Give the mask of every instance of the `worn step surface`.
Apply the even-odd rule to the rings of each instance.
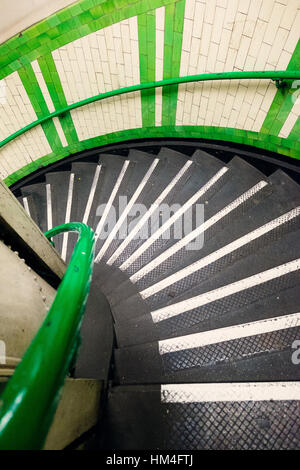
[[[26,195],[28,196],[23,196],[18,198],[20,203],[22,204],[24,208],[27,213],[33,220],[38,226],[39,222],[38,224],[38,218],[34,200],[33,196],[30,194]]]
[[[71,173],[73,176],[72,196],[70,208],[70,221],[79,222],[83,222],[85,212],[95,173],[97,168],[97,164],[86,162],[76,162],[72,164]],[[68,236],[68,240],[66,260],[69,261],[77,240],[77,234],[71,232]]]
[[[134,282],[126,279],[126,273],[118,274],[120,280],[123,275],[123,281],[119,285],[115,282],[115,288],[107,292],[104,285],[104,291],[108,297],[113,308],[116,321],[120,315],[124,319],[133,315],[137,316],[167,303],[171,298],[175,298],[198,283],[242,257],[263,247],[282,237],[286,232],[299,228],[300,202],[299,186],[282,172],[278,171],[268,179],[273,188],[272,192],[259,205],[254,207],[243,216],[221,231],[204,245],[202,249],[193,251],[175,267],[161,274],[153,284],[147,288],[140,291]],[[137,308],[133,309],[134,304]]]
[[[260,203],[263,198],[267,196],[269,188],[265,179],[257,170],[250,167],[238,158],[234,158],[229,165],[231,172],[231,177],[209,202],[205,207],[205,222],[179,240],[170,239],[167,245],[162,249],[157,251],[149,263],[134,274],[134,278],[135,282],[139,288],[145,288],[155,281],[156,278],[171,267],[175,267],[193,249],[199,249],[227,225],[232,224],[233,221],[244,214],[252,207]]]
[[[207,231],[211,233],[210,226],[213,226],[213,231],[216,235],[223,227],[218,227],[218,218],[229,227],[231,226],[231,216],[229,207],[231,206],[235,213],[236,206],[242,206],[236,208],[241,210],[243,215],[249,209],[249,205],[254,207],[259,203],[259,199],[255,199],[249,203],[248,198],[243,195],[233,200],[231,204],[225,208],[225,216],[223,209],[218,213],[216,217],[213,216],[193,232],[177,242],[173,240],[169,241],[170,246],[159,254],[154,257],[151,262],[146,265],[144,269],[149,271],[142,276],[141,275],[141,270],[130,278],[134,281],[137,288],[144,290],[156,281],[156,279],[169,269],[175,269],[184,257],[188,257],[189,251],[186,250],[186,244],[194,237],[195,233],[205,232],[205,226],[207,226]],[[118,314],[122,311],[124,304],[120,304],[117,307],[113,307],[114,314],[116,314],[116,318],[120,318]],[[256,186],[258,192],[262,186],[267,186],[266,182],[262,181]],[[114,304],[114,298],[113,293],[110,296],[111,303]],[[254,197],[250,189],[250,199]],[[212,244],[212,251],[216,249],[214,244]],[[129,311],[132,307],[132,303],[128,307]],[[223,219],[227,219],[227,223],[221,220]],[[229,217],[227,217],[226,211],[229,212]],[[208,242],[204,241],[205,247]],[[268,195],[265,193],[263,197]],[[213,222],[217,220],[216,224]],[[239,216],[235,214],[237,218]],[[210,238],[208,235],[208,241]]]
[[[292,361],[295,345],[300,333],[300,312],[286,313],[294,311],[298,306],[296,292],[289,291],[289,297],[280,306],[289,309],[274,317],[179,337],[115,350],[116,376],[116,381],[123,384],[140,383],[167,383],[245,381],[300,380],[300,371],[298,365]]]
[[[242,308],[250,308],[257,301],[264,300],[267,312],[269,299],[275,296],[279,296],[281,292],[296,285],[300,279],[300,258],[299,231],[289,233],[281,240],[265,248],[262,253],[258,252],[248,257],[243,258],[236,263],[195,287],[167,305],[135,319],[116,323],[116,332],[119,345],[138,344],[156,339],[161,339],[198,332],[208,328],[216,328],[230,324],[240,316]]]
[[[34,209],[31,209],[34,214],[35,211],[37,223],[42,231],[44,232],[48,229],[47,218],[47,202],[46,185],[43,183],[37,183],[35,184],[29,185],[22,188],[21,190],[23,198],[29,197],[30,195],[32,201],[34,205]],[[27,200],[30,214],[30,208],[28,200]]]
[[[128,174],[127,170],[130,165],[130,163],[124,156],[105,154],[100,157],[99,162],[105,170],[104,178],[102,180],[102,185],[98,185],[98,189],[96,196],[96,205],[94,214],[94,220],[92,226],[95,232],[96,245],[95,249],[96,255],[104,242],[105,231],[106,233],[108,221],[110,222],[108,229],[111,224],[111,216],[113,208],[113,204],[118,190],[124,178],[128,181]]]
[[[66,171],[60,172],[51,172],[47,173],[46,178],[46,183],[50,189],[51,195],[52,219],[52,223],[53,227],[60,225],[65,223],[66,217],[68,194],[70,183],[70,172]],[[59,233],[54,239],[55,246],[57,250],[61,255],[62,249],[64,235]]]
[[[93,275],[89,294],[84,315],[81,326],[81,343],[75,366],[74,376],[78,378],[92,378],[101,380],[107,382],[110,371],[114,339],[113,322],[109,305],[104,295],[98,290],[98,280],[101,275],[96,264],[93,270]]]
[[[140,386],[119,386],[112,389],[108,398],[106,448],[121,450],[164,450],[209,450],[300,449],[299,423],[300,419],[300,382],[284,382],[256,383],[247,383],[172,384]]]
[[[137,270],[145,264],[151,259],[153,253],[161,246],[167,243],[169,237],[174,235],[174,230],[179,231],[178,235],[184,228],[181,223],[189,217],[195,221],[192,212],[197,204],[201,204],[201,195],[207,200],[217,191],[220,184],[224,184],[224,180],[227,169],[220,161],[206,154],[201,154],[202,164],[200,169],[197,157],[200,151],[197,151],[191,158],[192,163],[188,171],[192,173],[181,189],[171,192],[171,198],[169,208],[164,200],[163,207],[171,212],[163,215],[157,214],[157,217],[152,217],[157,213],[151,214],[151,237],[145,240],[144,238],[135,241],[134,249],[130,256],[125,259],[125,253],[121,258],[126,260],[122,264],[122,268],[129,278],[129,269]],[[102,286],[105,293],[108,293],[115,289],[123,280],[122,273],[117,269],[115,276],[111,278]],[[114,266],[115,260],[113,256],[108,262]],[[124,247],[129,254],[130,247]],[[128,264],[128,270],[124,267]]]
[[[111,259],[117,257],[120,250],[123,254],[122,248],[127,237],[123,240],[119,241],[117,235],[120,230],[128,233],[132,236],[131,249],[139,243],[134,234],[139,232],[138,227],[142,220],[146,218],[146,223],[144,228],[148,234],[151,229],[150,220],[150,213],[159,201],[168,204],[172,195],[182,187],[191,175],[190,168],[191,161],[187,161],[186,157],[179,153],[168,149],[162,149],[153,161],[151,166],[144,175],[140,182],[135,181],[135,191],[128,203],[123,209],[119,219],[116,220],[115,227],[112,228],[110,236],[103,244],[103,246],[96,256],[96,262],[101,259],[111,264]],[[127,192],[127,185],[125,185],[125,192],[121,185],[116,195],[116,200]],[[138,211],[141,215],[139,217]]]
[[[231,225],[235,219],[240,217],[253,207],[259,204],[263,199],[269,195],[271,189],[261,174],[239,158],[235,157],[229,164],[232,172],[231,177],[226,183],[209,202],[205,210],[206,222],[179,240],[169,239],[166,245],[155,252],[151,261],[131,277],[138,289],[142,290],[154,283],[157,278],[167,271],[178,266],[184,258],[189,256],[190,250],[187,250],[187,245],[194,240],[198,240],[198,243],[205,244],[225,227]]]

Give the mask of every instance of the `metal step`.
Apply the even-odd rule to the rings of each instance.
[[[140,386],[124,386],[114,387],[109,394],[107,413],[107,427],[105,448],[120,450],[227,450],[237,450],[300,449],[299,423],[300,419],[300,382],[266,382],[264,383],[246,383],[172,384]]]
[[[94,266],[91,286],[80,331],[81,339],[81,343],[76,361],[74,373],[74,377],[79,378],[92,378],[101,380],[107,384],[111,363],[114,338],[113,323],[109,305],[104,295],[98,290],[98,280],[101,275],[101,271],[98,264]]]
[[[88,202],[89,196],[97,167],[98,164],[86,162],[76,162],[72,164],[71,172],[74,176],[70,217],[70,221],[75,222],[82,222],[85,214],[85,210]],[[73,252],[78,236],[77,234],[71,232],[68,236],[67,256],[66,259],[68,262]]]
[[[300,312],[290,313],[297,307],[296,296],[294,292],[294,296],[287,298],[291,308],[279,316],[179,337],[115,350],[116,381],[123,384],[154,383],[165,383],[247,381],[300,380],[300,370],[297,364],[293,364],[292,358],[294,351],[293,346],[300,336]]]
[[[30,212],[30,203],[27,198],[30,215],[35,212],[36,216],[36,223],[44,233],[48,229],[47,220],[47,202],[46,187],[45,183],[38,183],[22,187],[21,191],[23,198],[31,196],[31,201],[32,203]]]
[[[230,241],[234,240],[235,233],[237,237],[241,234],[247,239],[247,225],[254,229],[259,227],[260,218],[256,223],[255,215],[262,202],[271,195],[274,190],[274,185],[265,185],[260,196],[250,193],[249,199],[255,199],[250,203],[241,195],[235,198],[232,195],[231,204],[220,210],[218,214],[206,219],[207,231],[209,232],[214,228],[214,236],[208,236],[208,240],[204,242],[204,246],[201,250],[187,251],[184,244],[181,239],[177,242],[173,240],[169,240],[169,246],[166,251],[161,250],[159,254],[155,253],[151,261],[153,269],[149,273],[144,276],[140,277],[143,273],[143,269],[131,276],[129,280],[120,285],[116,283],[117,288],[110,293],[105,292],[108,296],[112,306],[116,321],[121,317],[125,319],[144,314],[146,312],[150,310],[148,305],[142,306],[142,299],[137,290],[147,293],[147,288],[143,284],[148,282],[150,286],[156,282],[156,275],[159,280],[164,278],[168,272],[175,272],[180,266],[185,265],[185,260],[200,259],[216,251],[217,246],[219,249],[218,243],[222,243],[222,227],[218,227],[220,222],[225,224],[224,230],[227,230],[227,236]],[[235,217],[229,212],[241,209],[243,212],[240,217]],[[185,279],[179,283],[180,287],[186,290],[189,286],[190,278],[185,285]],[[194,275],[192,283],[197,284],[197,276]],[[223,267],[220,263],[215,263],[214,267]],[[177,294],[176,287],[174,296],[179,295],[180,291]],[[261,225],[265,225],[262,217]],[[128,296],[128,292],[132,294],[132,298]],[[232,260],[229,255],[227,262]],[[199,277],[201,278],[201,274],[206,271],[202,270]],[[247,211],[247,204],[251,204]],[[119,280],[121,276],[117,273],[115,277],[119,276]],[[134,284],[135,288],[131,287],[130,284]],[[127,298],[123,295],[127,292]],[[227,184],[232,183],[231,179]],[[235,187],[230,184],[233,190]],[[258,187],[257,192],[261,192]],[[233,209],[230,211],[230,205]],[[149,264],[144,266],[148,268]],[[134,305],[139,308],[133,308]],[[225,214],[227,210],[229,214]],[[224,217],[225,221],[221,221]],[[246,249],[249,249],[248,244]],[[231,222],[231,215],[233,219]]]
[[[53,227],[60,225],[65,223],[67,203],[68,199],[68,193],[70,182],[70,172],[66,171],[59,172],[51,172],[47,173],[46,178],[46,183],[50,189],[51,193],[52,219],[52,223]],[[53,240],[54,241],[56,250],[61,254],[62,252],[63,239],[64,235],[60,234],[55,236]]]
[[[174,240],[170,239],[168,245],[157,251],[151,261],[146,266],[135,273],[131,278],[139,288],[146,288],[154,282],[157,277],[171,268],[176,266],[181,262],[183,257],[187,256],[191,249],[191,245],[187,250],[187,246],[198,237],[199,245],[205,244],[221,230],[227,225],[231,225],[236,218],[240,217],[253,207],[261,202],[268,194],[270,190],[265,179],[258,171],[236,157],[230,162],[229,166],[231,169],[231,177],[210,201],[205,207],[205,223],[179,240]]]
[[[175,193],[180,191],[192,175],[191,169],[192,161],[186,159],[187,157],[172,150],[163,148],[155,159],[156,165],[154,170],[147,182],[136,203],[141,205],[142,214],[137,219],[136,215],[128,219],[129,231],[129,235],[122,241],[117,250],[111,250],[106,257],[108,264],[114,264],[118,266],[138,245],[140,241],[139,231],[144,229],[147,237],[151,229],[151,218],[157,206],[162,203],[169,204],[174,196]]]
[[[220,162],[216,159],[203,152],[198,151],[191,157],[192,164],[188,172],[192,173],[188,180],[181,189],[171,193],[172,198],[170,202],[171,207],[182,206],[182,209],[177,211],[172,217],[176,223],[181,223],[181,219],[178,214],[186,214],[195,208],[195,204],[201,202],[201,196],[207,198],[211,197],[218,189],[225,177],[227,168]],[[157,216],[158,221],[154,222],[151,216],[151,240],[138,240],[135,245],[133,252],[129,255],[129,247],[127,247],[129,256],[122,264],[122,269],[127,273],[131,272],[130,270],[134,268],[134,272],[140,267],[147,263],[147,259],[151,259],[152,255],[157,248],[167,243],[166,230],[173,229],[174,223],[170,224],[168,220],[160,221]],[[103,292],[108,293],[116,289],[122,279],[122,273],[116,270],[116,275],[107,281],[103,287]],[[201,169],[198,165],[197,160],[201,155],[202,164]],[[136,257],[136,261],[129,262],[132,257]],[[140,256],[138,250],[142,251],[143,256]],[[128,264],[128,269],[124,268],[124,264]],[[210,185],[206,185],[208,181],[212,181]],[[142,247],[149,245],[148,249]]]
[[[265,312],[267,312],[269,299],[280,295],[281,292],[298,284],[300,277],[300,259],[299,230],[288,234],[281,240],[264,249],[262,253],[258,252],[241,260],[180,297],[173,303],[152,311],[144,316],[127,321],[116,323],[116,331],[119,345],[139,344],[157,339],[163,339],[236,324],[243,308],[253,308],[253,304],[261,299],[265,300]]]
[[[37,212],[33,196],[29,194],[29,195],[23,197],[23,196],[18,198],[19,201],[23,206],[28,215],[32,218],[34,222],[38,225],[38,219]]]

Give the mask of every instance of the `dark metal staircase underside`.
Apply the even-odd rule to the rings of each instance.
[[[12,188],[21,203],[43,231],[67,221],[86,222],[96,233],[96,260],[91,291],[82,328],[82,343],[74,374],[78,377],[96,377],[106,382],[108,392],[105,408],[105,438],[101,446],[114,449],[300,449],[300,367],[294,346],[300,339],[300,302],[299,291],[300,269],[300,216],[299,165],[290,160],[220,144],[210,145],[202,142],[158,141],[157,142],[124,144],[78,156],[42,170],[17,184]],[[57,236],[56,248],[68,262],[77,239],[71,234]],[[175,226],[183,214],[189,214],[193,224],[191,230],[178,239]],[[159,203],[173,208],[167,218],[153,216]],[[204,223],[199,225],[198,207],[204,207]],[[204,243],[196,249],[187,249],[194,239]],[[138,219],[132,209],[137,203],[142,209]],[[139,238],[137,234],[148,228],[147,237]],[[118,211],[114,220],[112,212],[113,206]],[[102,235],[104,230],[109,231],[106,239]],[[97,209],[102,206],[102,217]]]

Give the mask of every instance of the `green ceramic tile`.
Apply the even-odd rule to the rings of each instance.
[[[269,134],[278,135],[288,116],[292,108],[293,104],[290,98],[290,92],[292,84],[292,81],[288,81],[288,86],[284,89],[278,89],[262,126],[260,132],[265,134]],[[300,38],[298,43],[287,67],[287,70],[299,70],[300,66]]]

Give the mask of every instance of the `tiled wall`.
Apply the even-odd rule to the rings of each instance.
[[[0,98],[0,137],[1,141],[33,121],[96,94],[144,82],[200,73],[247,70],[300,70],[300,0],[150,0],[81,0],[40,23],[0,46],[0,76],[5,86],[6,96]],[[132,138],[177,136],[215,138],[253,145],[300,159],[299,122],[300,101],[295,98],[298,84],[289,83],[285,90],[277,90],[272,80],[232,80],[189,84],[133,93],[110,98],[71,111],[38,126],[0,148],[0,175],[10,184],[37,168],[78,151]]]
[[[88,35],[53,51],[52,55],[59,75],[68,105],[97,94],[140,83],[138,34],[137,25],[137,16],[127,19]],[[141,106],[140,91],[136,93],[108,99],[72,111],[71,115],[80,141],[97,136],[130,128],[138,128],[142,126],[141,117]]]
[[[181,76],[212,72],[276,70],[286,70],[299,39],[300,23],[299,1],[242,0],[211,0],[207,3],[200,0],[186,0],[180,74]],[[220,126],[254,131],[259,132],[277,91],[272,82],[267,80],[248,81],[240,80],[233,83],[233,81],[211,82],[183,85],[179,87],[176,121],[176,125],[191,125]]]
[[[1,141],[10,135],[34,121],[37,117],[25,89],[17,72],[14,72],[4,79],[5,85],[5,100],[0,102],[0,139]],[[26,165],[34,159],[47,155],[52,152],[41,126],[39,126],[24,134],[5,146],[0,151],[0,174],[2,178],[17,170],[22,166]]]

